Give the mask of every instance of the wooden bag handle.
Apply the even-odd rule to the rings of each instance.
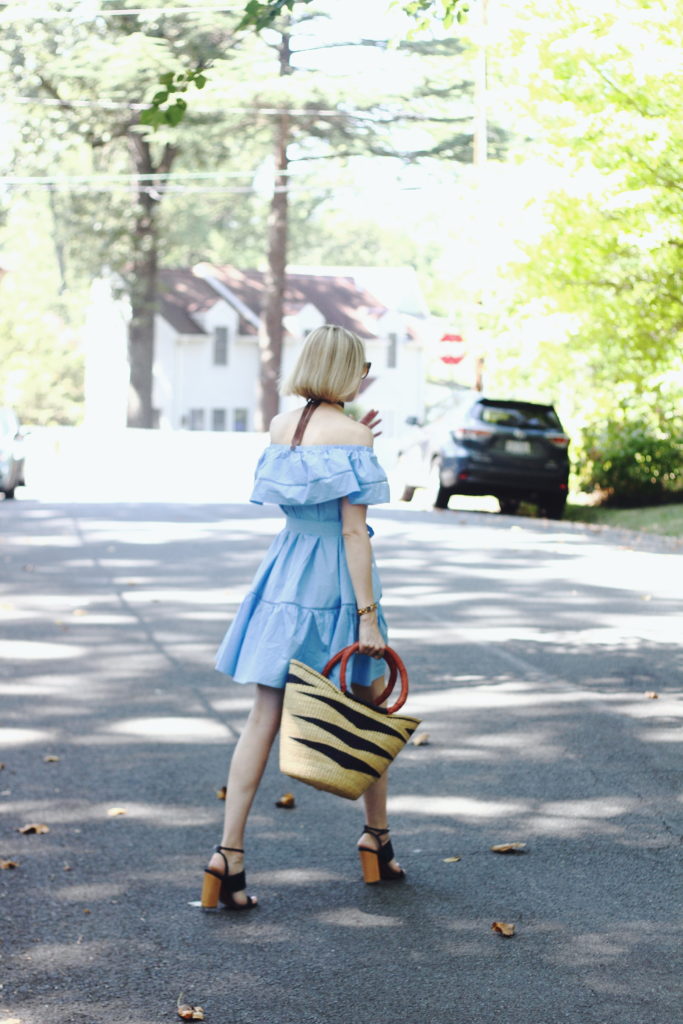
[[[408,675],[403,661],[393,649],[386,647],[383,656],[390,670],[388,685],[375,702],[376,706],[381,705],[383,701],[387,699],[392,692],[398,676],[400,675],[401,683],[401,691],[397,701],[391,707],[387,708],[387,715],[395,714],[405,703],[408,696]],[[357,653],[360,645],[356,642],[341,650],[330,659],[323,669],[321,674],[326,677],[333,668],[340,662],[340,685],[342,692],[347,693],[346,670],[350,657]]]

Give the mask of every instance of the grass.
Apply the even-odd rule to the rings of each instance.
[[[566,507],[564,519],[585,522],[644,532],[664,536],[683,537],[683,503],[662,505],[628,509],[608,508],[574,504],[569,501]]]

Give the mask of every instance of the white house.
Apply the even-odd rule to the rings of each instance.
[[[163,430],[254,431],[258,399],[259,357],[258,342],[263,281],[262,272],[201,263],[191,269],[161,270],[161,297],[156,317],[153,398],[157,426]],[[384,435],[390,437],[400,432],[407,416],[421,414],[424,404],[425,329],[429,315],[422,299],[414,270],[403,268],[334,268],[290,268],[287,275],[284,319],[283,376],[289,372],[307,333],[327,321],[345,326],[363,338],[372,367],[358,403],[382,411]],[[108,374],[89,373],[92,386],[86,396],[87,420],[94,424],[112,404],[112,381],[121,381],[111,362],[124,359],[125,345],[110,340]],[[108,305],[100,288],[97,308],[89,315],[90,332],[96,332],[98,320],[111,336],[113,323],[122,326],[121,306]],[[299,400],[283,398],[281,408],[289,408]],[[89,347],[94,360],[101,346]],[[125,409],[125,395],[121,395],[120,408]]]

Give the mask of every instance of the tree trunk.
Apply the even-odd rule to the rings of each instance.
[[[260,429],[267,430],[272,419],[279,411],[279,381],[281,370],[284,328],[283,323],[287,257],[288,213],[287,175],[281,173],[287,170],[287,144],[289,133],[289,116],[284,113],[278,119],[276,146],[277,171],[268,222],[268,267],[265,278],[261,328],[259,335],[260,361]]]
[[[265,277],[259,336],[260,374],[260,393],[258,429],[267,430],[272,419],[279,411],[279,381],[281,370],[284,329],[283,322],[288,240],[288,161],[287,150],[290,134],[290,121],[288,113],[284,111],[278,116],[274,147],[275,181],[268,221],[268,265]],[[283,33],[279,49],[280,76],[292,74],[290,40],[288,33]]]
[[[130,376],[127,423],[129,427],[152,428],[156,425],[152,402],[155,316],[158,296],[158,235],[157,212],[159,197],[150,195],[151,178],[138,183],[136,216],[133,237],[133,248],[130,284],[131,318],[129,329],[129,354]],[[131,133],[129,139],[137,173],[143,175],[168,172],[177,153],[173,147],[166,146],[158,166],[154,165],[149,143],[137,133]]]

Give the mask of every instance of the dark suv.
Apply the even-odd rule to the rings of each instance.
[[[417,460],[404,451],[400,464],[405,485],[402,500],[411,500],[416,487],[428,479],[435,490],[435,507],[446,508],[451,494],[492,495],[498,498],[502,513],[515,514],[521,501],[535,503],[543,515],[557,520],[562,517],[566,501],[569,464],[567,451],[569,442],[553,406],[521,401],[491,399],[480,397],[462,411],[455,411],[423,429],[421,441],[415,441],[419,455]]]

